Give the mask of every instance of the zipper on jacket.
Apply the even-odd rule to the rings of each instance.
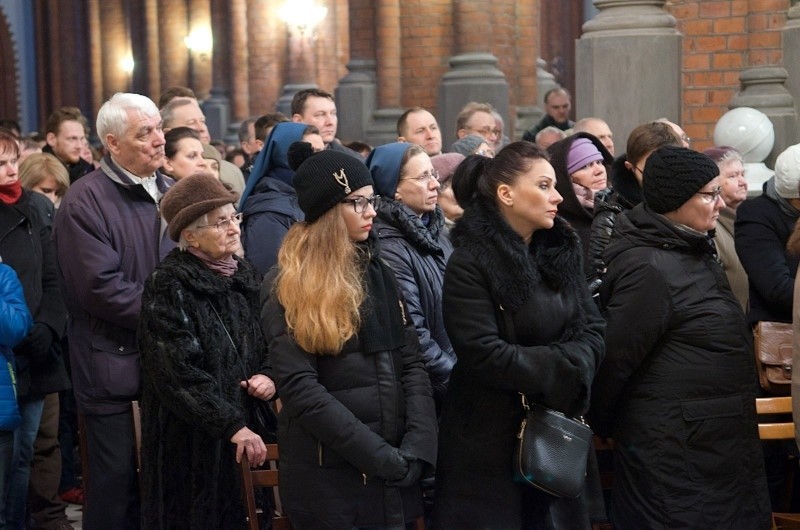
[[[400,307],[401,313],[403,320],[404,325],[407,325],[408,323],[405,313],[402,300],[399,300],[398,302]]]
[[[367,477],[366,473],[362,473],[363,481],[364,485],[367,485]]]
[[[322,446],[321,442],[318,442],[318,459],[319,467],[323,467],[323,455]]]
[[[521,440],[523,436],[527,421],[527,419],[526,418],[522,420],[519,432],[518,433],[517,438]]]

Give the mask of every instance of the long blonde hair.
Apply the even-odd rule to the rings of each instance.
[[[356,246],[350,238],[338,207],[334,207],[313,223],[300,222],[291,227],[284,240],[278,255],[279,273],[276,280],[275,293],[284,308],[288,330],[300,347],[307,352],[323,355],[336,355],[340,353],[345,342],[357,333],[360,325],[359,309],[366,297],[362,281],[363,268]]]

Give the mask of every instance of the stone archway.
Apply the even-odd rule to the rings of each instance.
[[[9,24],[4,12],[0,8],[0,118],[20,119],[20,113],[18,87],[18,77],[16,67],[15,48]]]

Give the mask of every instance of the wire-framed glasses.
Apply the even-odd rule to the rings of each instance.
[[[224,231],[230,228],[231,223],[234,223],[238,226],[242,221],[243,217],[243,213],[237,213],[230,217],[231,218],[224,219],[212,224],[198,226],[197,228],[213,228],[219,231]]]
[[[369,197],[360,196],[348,199],[344,199],[340,202],[344,204],[352,204],[354,209],[355,213],[360,214],[364,212],[368,204],[372,206],[376,211],[380,203],[381,195],[373,195]]]
[[[713,190],[708,192],[698,191],[697,193],[701,195],[704,201],[708,204],[714,203],[721,197],[722,189],[721,187],[718,187]]]

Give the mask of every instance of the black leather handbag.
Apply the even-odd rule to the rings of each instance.
[[[587,460],[592,441],[592,429],[581,419],[574,419],[559,412],[540,405],[529,405],[525,395],[521,394],[522,404],[527,416],[522,421],[518,434],[513,463],[515,479],[557,497],[576,498],[582,493],[586,480]]]

